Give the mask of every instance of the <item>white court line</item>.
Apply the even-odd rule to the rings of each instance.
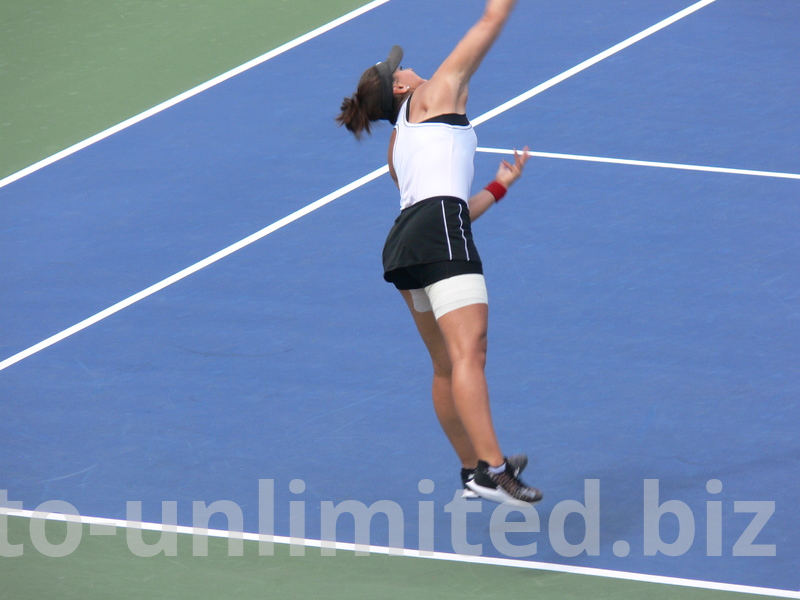
[[[50,346],[208,266],[358,188],[388,172],[388,167],[384,166],[217,253],[44,341],[1,362],[0,371],[45,348]],[[450,561],[543,570],[714,590],[755,594],[774,597],[800,599],[800,592],[728,584],[535,562],[443,553],[424,553],[414,550],[369,546],[369,552],[379,554],[401,554],[408,557],[421,557]],[[378,0],[198,87],[52,156],[0,181],[0,188],[158,113],[307,41],[389,0]],[[478,125],[514,107],[608,57],[715,1],[703,0],[650,28],[473,120],[473,125]],[[180,526],[169,529],[178,533],[286,544],[297,544],[299,540],[283,537],[205,529],[201,530]],[[110,527],[132,527],[155,531],[165,530],[162,524],[138,523],[102,518],[80,516],[81,523]],[[539,153],[533,155],[576,160],[592,160],[674,168],[682,167],[665,163],[654,163]],[[57,520],[72,520],[71,516],[0,508],[0,513],[29,518],[49,518]],[[798,177],[794,175],[704,167],[682,166],[695,169],[756,175]],[[345,551],[356,551],[364,549],[354,544],[325,541],[326,546]],[[311,547],[321,547],[323,542],[316,540],[300,540],[299,544]],[[486,153],[494,150],[480,149]]]
[[[374,1],[303,35],[244,64],[218,76],[152,108],[126,120],[87,139],[0,180],[0,189],[22,178],[126,129],[240,74],[266,62],[319,36],[373,9],[391,0],[374,0]]]
[[[50,346],[161,290],[244,247],[303,216],[380,176],[388,171],[388,165],[385,166],[290,215],[235,244],[132,296],[95,315],[16,354],[0,362],[1,371]],[[482,115],[472,122],[476,125],[485,122],[555,85],[648,36],[710,4],[716,0],[702,0],[619,44],[572,68],[510,101]],[[379,0],[366,7],[374,6],[389,0]]]
[[[439,552],[427,552],[410,549],[298,538],[243,532],[143,522],[15,509],[0,506],[0,515],[32,519],[40,519],[89,525],[89,535],[117,535],[107,528],[133,529],[267,543],[331,549],[338,551],[421,558],[454,562],[518,568],[640,582],[728,592],[752,594],[780,598],[800,599],[800,592],[776,589],[654,575],[585,567],[503,558],[488,557]],[[103,533],[93,528],[106,528]]]
[[[310,213],[358,188],[388,172],[388,166],[384,166],[361,178],[273,223],[259,231],[239,241],[165,279],[62,331],[7,359],[0,362],[0,371],[84,329],[148,297],[255,242]]]
[[[702,0],[608,49],[539,85],[490,111],[472,121],[473,125],[478,125],[502,113],[507,111],[577,74],[665,28],[703,8],[717,0]]]
[[[790,179],[800,180],[800,174],[753,170],[684,164],[600,157],[568,154],[528,151],[529,156],[544,158],[626,165],[706,172]],[[509,155],[513,155],[515,151],[510,149],[483,148],[479,146],[478,152]]]

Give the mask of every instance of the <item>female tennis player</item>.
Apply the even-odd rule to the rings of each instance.
[[[518,476],[527,463],[525,455],[504,458],[493,426],[485,368],[487,347],[488,299],[480,258],[472,238],[471,223],[502,198],[522,172],[529,155],[516,153],[513,164],[503,160],[493,182],[470,198],[477,138],[466,116],[469,82],[509,18],[517,0],[488,0],[482,15],[428,81],[399,65],[404,51],[395,45],[386,60],[364,71],[354,95],[344,100],[337,121],[360,139],[376,120],[387,120],[395,126],[389,143],[389,168],[400,192],[401,211],[387,238],[383,252],[384,278],[395,285],[405,299],[433,362],[433,401],[438,420],[461,461],[464,495],[519,505],[531,505],[541,500],[542,492],[521,482]]]

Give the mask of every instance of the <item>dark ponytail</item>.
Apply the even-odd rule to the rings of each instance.
[[[379,73],[377,68],[374,66],[367,69],[362,75],[358,85],[356,93],[352,96],[344,99],[340,108],[340,113],[336,118],[337,123],[344,126],[360,140],[364,133],[370,134],[373,122],[383,118],[381,82]],[[395,96],[395,110],[400,106],[398,100],[406,96]]]

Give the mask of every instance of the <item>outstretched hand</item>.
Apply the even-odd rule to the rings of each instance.
[[[502,161],[495,177],[496,181],[508,189],[522,174],[526,163],[530,157],[529,153],[529,147],[525,146],[521,154],[514,149],[514,165],[506,160]]]

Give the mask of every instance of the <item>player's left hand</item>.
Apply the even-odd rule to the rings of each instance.
[[[522,175],[526,163],[530,157],[529,153],[529,147],[525,146],[521,154],[514,149],[514,165],[506,160],[502,161],[495,177],[497,182],[508,188]]]

